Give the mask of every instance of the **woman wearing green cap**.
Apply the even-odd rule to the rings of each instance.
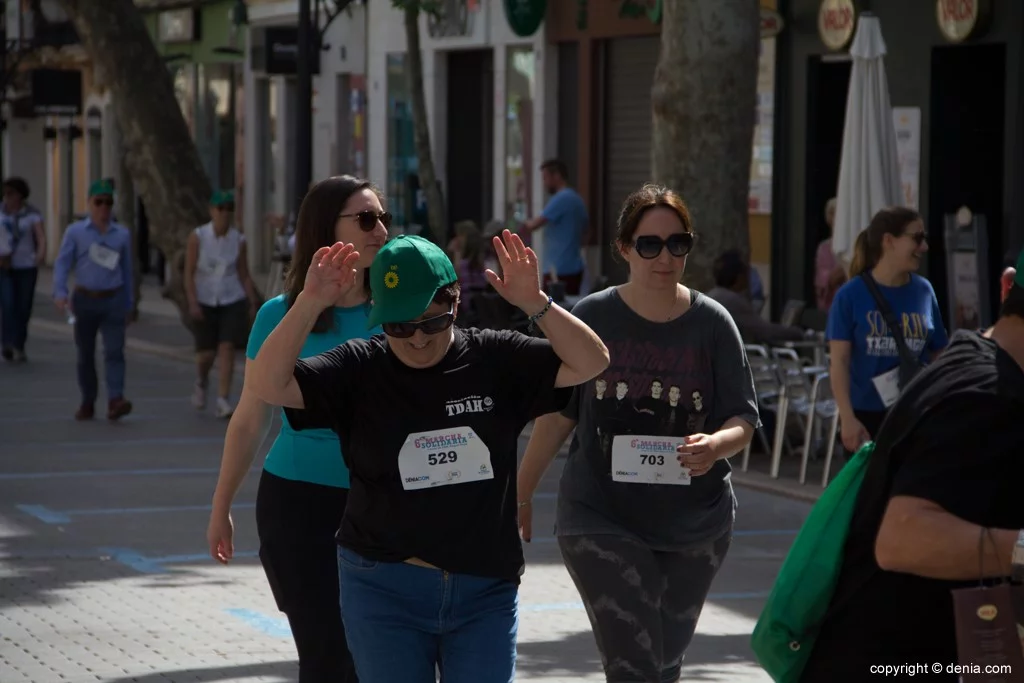
[[[265,342],[254,362],[251,388],[267,403],[285,406],[285,413],[295,429],[330,428],[338,434],[352,479],[348,503],[338,534],[342,616],[360,683],[433,683],[438,668],[448,683],[504,683],[514,681],[519,582],[525,564],[518,530],[515,476],[519,435],[529,420],[564,407],[574,386],[594,378],[608,366],[608,350],[592,330],[540,291],[536,254],[507,231],[493,241],[504,276],[487,271],[488,282],[510,303],[522,309],[547,337],[541,340],[514,332],[455,328],[460,285],[450,260],[441,248],[416,236],[400,236],[381,249],[369,270],[373,306],[368,324],[382,326],[384,333],[367,340],[354,340],[314,357],[297,361],[302,342],[323,308],[357,285],[353,265],[360,255],[348,244],[317,251],[307,275],[302,295]]]
[[[245,348],[251,320],[255,319],[257,300],[256,290],[249,272],[245,237],[233,226],[235,206],[233,192],[218,190],[213,193],[210,202],[210,221],[194,230],[188,237],[185,264],[185,288],[195,341],[197,378],[192,398],[193,405],[198,411],[206,408],[208,377],[216,358],[218,366],[218,387],[216,415],[220,418],[229,418],[234,409],[230,399],[236,349]]]

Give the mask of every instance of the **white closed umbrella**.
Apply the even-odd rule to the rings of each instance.
[[[853,61],[848,94],[832,242],[833,252],[848,265],[852,259],[854,244],[859,233],[868,226],[873,215],[884,207],[903,205],[895,130],[884,63],[886,50],[878,18],[868,12],[860,16],[850,52]]]

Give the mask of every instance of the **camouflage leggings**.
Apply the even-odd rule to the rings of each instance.
[[[582,598],[592,625],[608,683],[673,683],[679,679],[683,657],[690,643],[710,586],[730,547],[732,536],[731,528],[722,536],[694,549],[676,552],[655,551],[635,540],[613,535],[568,536],[559,538],[559,547],[568,570]]]

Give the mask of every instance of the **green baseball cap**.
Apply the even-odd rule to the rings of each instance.
[[[210,201],[210,206],[217,207],[228,204],[234,204],[234,193],[230,190],[217,190],[212,193]]]
[[[100,196],[105,195],[113,197],[114,193],[114,189],[113,182],[109,179],[100,179],[93,182],[88,189],[88,198],[90,199],[96,196]]]
[[[370,267],[370,280],[372,307],[368,320],[368,329],[387,323],[410,322],[421,316],[430,305],[437,290],[458,280],[452,262],[443,250],[432,242],[421,237],[402,234],[388,242],[381,248]]]

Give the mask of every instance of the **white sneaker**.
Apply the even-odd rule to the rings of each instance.
[[[228,400],[222,396],[217,399],[217,405],[216,416],[219,418],[228,418],[233,414],[234,408]]]
[[[203,410],[206,406],[207,397],[206,394],[206,388],[198,381],[196,381],[191,399],[192,405],[198,410]]]

